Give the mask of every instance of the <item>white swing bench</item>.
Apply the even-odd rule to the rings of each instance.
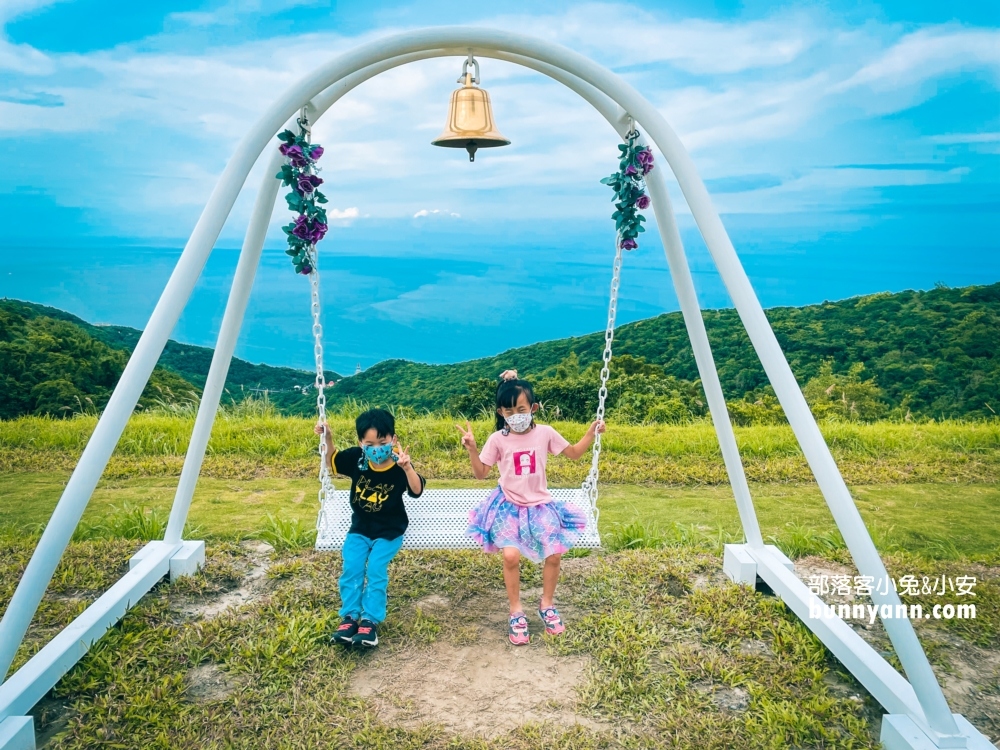
[[[403,549],[475,549],[479,547],[467,534],[469,510],[490,493],[491,489],[427,489],[416,499],[404,493],[404,501],[410,524],[404,536]],[[351,509],[348,490],[333,490],[323,501],[317,524],[316,550],[341,550],[351,522]],[[553,499],[567,501],[587,515],[587,527],[574,546],[578,548],[598,548],[601,544],[596,521],[587,492],[583,488],[550,489]]]
[[[402,545],[404,549],[474,549],[479,547],[467,534],[469,511],[492,490],[482,488],[463,488],[459,489],[427,489],[416,499],[404,492],[404,502],[410,522]],[[317,525],[316,550],[341,550],[351,523],[351,509],[348,490],[335,490],[326,464],[324,439],[320,437],[319,510]],[[573,547],[598,548],[601,544],[598,528],[598,468],[602,445],[601,436],[599,432],[594,440],[590,471],[581,488],[550,489],[553,498],[573,503],[587,518],[586,528]],[[622,261],[622,243],[616,242],[601,374],[596,418],[601,421],[604,417]],[[326,421],[325,374],[323,363],[323,340],[320,307],[318,254],[314,248],[313,271],[310,275],[312,327],[316,368],[317,410],[321,421]]]

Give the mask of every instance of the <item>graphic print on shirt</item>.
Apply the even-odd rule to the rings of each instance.
[[[535,449],[526,451],[518,451],[513,453],[513,462],[515,475],[536,474],[536,462]]]
[[[361,509],[367,512],[377,512],[382,509],[382,505],[389,497],[390,492],[394,489],[394,483],[387,484],[383,483],[375,484],[367,477],[363,475],[358,478],[355,494],[355,500]]]

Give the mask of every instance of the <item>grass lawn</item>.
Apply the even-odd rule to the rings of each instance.
[[[498,556],[468,551],[403,552],[391,565],[389,612],[376,653],[351,653],[328,643],[327,636],[338,621],[340,556],[311,550],[272,550],[257,543],[217,541],[209,544],[207,568],[195,577],[161,583],[109,631],[34,710],[42,748],[344,748],[352,750],[505,750],[530,747],[563,750],[771,749],[795,747],[877,748],[881,708],[780,601],[724,579],[718,554],[695,546],[599,553],[565,561],[558,598],[569,629],[560,638],[542,637],[534,617],[532,645],[515,648],[506,643],[506,606]],[[995,737],[1000,728],[997,617],[963,628],[951,621],[916,623],[953,708]],[[110,538],[72,543],[17,660],[21,663],[121,575],[123,563],[139,543]],[[0,533],[0,611],[33,546],[31,538]],[[889,567],[921,575],[969,572],[968,563],[891,559]],[[978,565],[982,606],[996,607],[1000,569]],[[534,605],[540,593],[540,567],[522,565],[524,603]],[[876,649],[894,658],[884,632],[877,626],[864,634]]]
[[[856,486],[851,489],[864,519],[882,549],[936,550],[939,557],[996,553],[1000,543],[1000,484],[902,484]],[[200,478],[188,523],[207,538],[243,538],[257,536],[268,513],[313,524],[317,509],[317,483],[310,479],[226,479]],[[733,495],[727,486],[675,487],[603,484],[600,504],[602,533],[612,532],[618,526],[638,521],[650,528],[676,525],[693,525],[735,536],[741,531]],[[833,520],[815,484],[755,484],[751,490],[764,535],[786,536],[806,528],[825,533],[834,529]],[[46,522],[68,477],[62,473],[25,473],[0,476],[0,523],[24,529]],[[173,476],[102,481],[89,506],[83,522],[95,523],[124,505],[148,508],[166,516],[178,481]],[[494,486],[489,481],[433,480],[432,487]]]
[[[192,506],[187,537],[209,539],[207,568],[195,577],[162,582],[105,635],[34,710],[42,748],[262,748],[348,748],[352,750],[505,750],[514,746],[577,750],[696,748],[877,747],[881,708],[780,601],[729,582],[722,573],[719,542],[740,538],[740,523],[710,425],[620,429],[610,439],[600,504],[605,549],[565,559],[558,599],[570,629],[558,639],[534,635],[531,647],[513,648],[506,641],[506,605],[498,556],[469,551],[405,551],[392,563],[389,612],[376,654],[345,653],[326,638],[338,621],[340,555],[310,550],[309,534],[317,515],[314,447],[307,419],[220,420]],[[914,622],[951,706],[995,738],[1000,728],[1000,426],[990,425],[824,425],[825,434],[892,576],[977,575],[978,619]],[[20,665],[119,578],[141,539],[162,535],[184,453],[190,419],[137,414],[95,493],[17,656]],[[33,418],[0,423],[0,609],[2,613],[94,424],[84,417],[63,422]],[[828,511],[786,426],[737,430],[762,530],[795,558],[798,575],[855,573]],[[434,488],[494,485],[470,480],[450,422],[427,418],[405,424]],[[553,462],[552,487],[578,484],[588,462]],[[540,568],[522,564],[524,604],[533,609],[540,594]],[[894,664],[893,650],[878,622],[857,631]],[[276,535],[269,514],[297,527],[289,536]],[[350,426],[344,418],[334,427],[348,443]],[[925,607],[942,600],[921,594]]]

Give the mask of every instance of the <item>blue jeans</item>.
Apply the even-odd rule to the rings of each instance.
[[[372,539],[359,534],[348,533],[342,549],[343,571],[338,583],[343,606],[339,612],[340,617],[350,616],[359,619],[367,619],[377,624],[385,619],[386,613],[388,574],[388,565],[399,551],[403,542],[403,535],[394,540]]]

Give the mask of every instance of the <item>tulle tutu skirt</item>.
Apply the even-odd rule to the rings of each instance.
[[[501,488],[497,487],[485,499],[470,510],[467,534],[489,554],[505,547],[515,547],[524,555],[536,563],[551,555],[565,553],[572,547],[586,528],[586,514],[580,509],[564,500],[556,500],[533,506],[519,506],[507,500]]]

